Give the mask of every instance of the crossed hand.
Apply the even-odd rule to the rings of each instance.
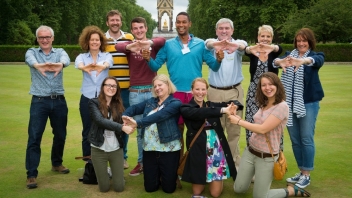
[[[104,65],[100,65],[95,63],[91,63],[87,65],[82,68],[82,70],[88,73],[90,74],[88,75],[91,75],[91,71],[97,71],[96,76],[98,76],[106,67]]]
[[[151,46],[151,43],[148,41],[142,41],[138,40],[128,45],[128,50],[137,54],[142,54],[140,53],[144,51],[145,50],[149,50]]]
[[[239,45],[238,44],[234,42],[230,42],[227,40],[224,40],[220,41],[214,41],[213,46],[213,48],[217,51],[215,52],[222,51],[226,51],[230,54],[236,51],[239,47]]]
[[[127,134],[129,134],[133,133],[136,128],[137,128],[137,124],[135,120],[131,117],[127,116],[122,116],[123,124],[122,130]]]
[[[272,52],[273,51],[275,47],[272,45],[270,45],[258,43],[254,46],[252,46],[249,48],[251,53],[256,56],[262,61],[267,61],[268,57],[268,54]]]
[[[46,76],[45,72],[55,72],[54,77],[56,77],[63,68],[63,64],[61,63],[57,63],[45,62],[47,63],[39,64],[38,63],[38,67],[35,68],[44,76]]]
[[[281,59],[275,62],[279,63],[279,66],[282,67],[284,73],[285,71],[286,73],[286,68],[293,66],[295,67],[294,72],[296,72],[299,68],[299,67],[305,63],[305,60],[301,58],[296,58],[289,56],[288,56],[283,59]]]

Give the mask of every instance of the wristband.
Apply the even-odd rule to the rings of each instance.
[[[242,120],[240,118],[237,123],[238,126],[240,124],[238,123]]]

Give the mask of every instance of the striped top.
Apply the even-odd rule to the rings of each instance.
[[[125,33],[121,31],[121,36],[120,38],[116,40],[111,37],[110,38],[109,32],[108,30],[105,34],[108,39],[106,49],[105,51],[111,53],[111,54],[113,58],[113,66],[109,68],[109,76],[114,76],[119,82],[120,88],[129,88],[130,84],[130,78],[128,62],[126,55],[127,54],[121,53],[116,51],[115,46],[117,43],[122,42],[131,41],[134,39],[133,35],[129,33]]]

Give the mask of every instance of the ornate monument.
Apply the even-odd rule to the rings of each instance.
[[[157,0],[158,19],[158,31],[161,32],[168,32],[168,31],[172,32],[173,30],[173,0]],[[169,20],[168,24],[166,20],[164,22],[163,26],[161,26],[162,24],[161,20],[164,13],[166,13],[168,16]],[[166,25],[169,24],[169,26]]]

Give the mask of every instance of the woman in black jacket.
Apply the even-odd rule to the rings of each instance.
[[[120,192],[124,190],[124,166],[122,133],[131,134],[134,130],[134,128],[130,126],[126,126],[122,125],[122,113],[124,110],[120,93],[120,88],[117,80],[113,77],[106,77],[101,86],[101,91],[98,97],[90,100],[89,105],[90,115],[92,119],[91,127],[88,135],[88,139],[91,144],[91,156],[98,182],[100,191],[105,192],[109,191],[110,187],[110,181],[109,176],[107,173],[107,166],[109,161],[112,174],[113,188],[115,191]]]
[[[196,78],[192,83],[192,91],[193,97],[189,103],[181,106],[181,114],[184,118],[187,129],[186,147],[189,149],[190,143],[203,124],[206,123],[204,128],[189,151],[189,154],[184,169],[182,180],[191,183],[194,196],[200,195],[203,191],[207,183],[209,184],[210,192],[213,197],[219,197],[223,188],[223,179],[228,179],[231,175],[234,179],[237,173],[231,153],[230,149],[221,124],[220,119],[223,113],[234,111],[235,105],[228,103],[223,103],[203,102],[207,94],[208,84],[204,78]]]

